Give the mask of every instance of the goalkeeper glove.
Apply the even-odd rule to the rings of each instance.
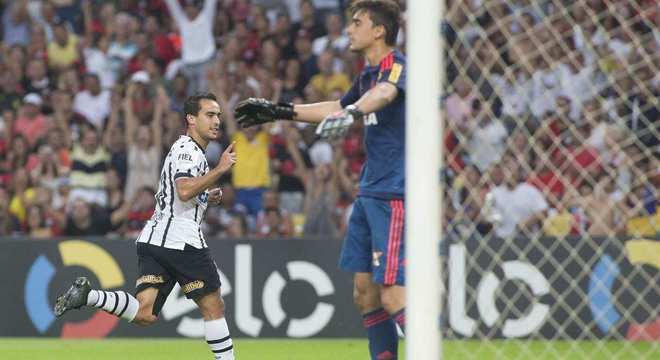
[[[252,126],[274,121],[279,119],[292,120],[296,114],[293,109],[293,103],[274,103],[265,99],[259,98],[249,98],[240,102],[239,103],[234,112],[238,124],[245,128]]]
[[[316,133],[319,137],[330,140],[334,140],[342,137],[356,120],[360,120],[363,116],[363,113],[354,105],[348,105],[346,108],[336,113],[327,116],[316,128]]]

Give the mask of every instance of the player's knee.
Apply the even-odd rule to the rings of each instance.
[[[391,314],[396,312],[402,309],[405,305],[405,301],[403,295],[398,291],[393,291],[394,289],[383,288],[380,293],[380,301],[383,307],[387,312]]]
[[[362,312],[374,309],[380,306],[378,299],[378,294],[374,292],[374,288],[368,285],[364,285],[356,283],[354,287],[353,294],[353,300],[358,309]]]

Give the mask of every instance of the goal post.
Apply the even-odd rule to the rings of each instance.
[[[441,354],[440,314],[441,286],[441,272],[439,252],[440,224],[441,219],[439,179],[441,164],[441,120],[439,107],[441,71],[444,66],[441,62],[440,29],[443,3],[435,1],[408,1],[406,18],[407,64],[406,107],[406,243],[406,352],[406,359],[439,359]]]

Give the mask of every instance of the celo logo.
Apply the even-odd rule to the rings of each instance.
[[[449,318],[450,326],[457,332],[467,337],[473,336],[477,328],[477,322],[468,315],[465,307],[466,301],[466,247],[461,244],[450,245],[449,260],[449,311]],[[505,279],[522,281],[531,288],[533,294],[537,299],[550,292],[550,285],[545,276],[534,266],[527,262],[515,260],[502,262],[502,268]],[[477,307],[484,323],[489,327],[493,327],[501,315],[496,306],[496,291],[500,286],[502,280],[497,277],[493,271],[488,271],[483,276],[477,288]],[[507,338],[523,337],[529,335],[541,326],[547,317],[550,309],[549,305],[538,301],[533,304],[530,310],[527,314],[516,319],[505,319],[502,328],[502,335]]]
[[[301,338],[313,336],[325,328],[331,320],[335,311],[334,305],[321,300],[325,297],[333,295],[335,291],[334,286],[329,276],[318,266],[308,261],[288,261],[286,265],[287,277],[276,271],[271,272],[263,285],[258,285],[255,289],[262,289],[261,300],[261,307],[268,322],[273,328],[278,328],[289,318],[285,334],[290,337]],[[264,321],[254,315],[253,302],[254,278],[252,272],[253,268],[252,245],[236,245],[235,250],[235,287],[231,286],[230,282],[222,272],[218,271],[222,285],[222,296],[227,296],[233,292],[235,302],[233,318],[238,329],[249,336],[258,337],[263,329]],[[194,302],[180,295],[178,283],[169,296],[162,310],[163,317],[167,322],[181,317],[176,330],[178,334],[189,337],[204,337],[204,324],[202,318],[194,318],[186,315],[197,308]],[[288,283],[287,278],[292,281],[305,281],[315,290],[318,299],[313,311],[303,318],[295,318],[290,316],[285,312],[281,302],[282,294]]]
[[[121,287],[125,282],[123,274],[115,259],[104,249],[92,243],[78,240],[70,240],[59,243],[59,252],[64,266],[79,266],[87,268],[98,278],[101,288],[106,289]],[[45,333],[55,320],[48,294],[49,285],[56,272],[56,268],[48,258],[42,253],[32,264],[27,276],[24,296],[27,312],[36,329],[41,333]],[[103,337],[109,334],[116,326],[120,319],[103,311],[97,311],[92,317],[84,321],[78,322],[67,321],[63,325],[61,332],[63,338]]]
[[[609,254],[604,254],[594,268],[589,281],[588,295],[590,308],[597,326],[605,335],[618,325],[622,315],[616,309],[613,299],[612,289],[616,278],[622,275],[620,267]],[[639,239],[626,242],[625,247],[628,260],[635,266],[650,265],[660,270],[660,243],[652,240]],[[652,321],[643,323],[629,322],[626,339],[631,340],[645,340],[649,341],[660,340],[660,316]],[[657,298],[655,304],[649,304],[649,308],[658,309]],[[652,287],[658,284],[648,284]],[[652,292],[648,297],[653,297]]]

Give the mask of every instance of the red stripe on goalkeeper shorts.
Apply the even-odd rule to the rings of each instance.
[[[384,281],[385,285],[390,285],[395,284],[399,265],[398,260],[399,256],[404,214],[403,207],[403,200],[391,200],[390,205],[392,209],[391,221],[390,225],[388,243],[388,252],[385,276]]]
[[[402,200],[395,200],[399,211],[399,216],[397,220],[395,231],[396,236],[395,247],[393,256],[394,264],[394,270],[392,276],[392,284],[396,283],[397,276],[399,267],[399,260],[401,249],[402,242],[403,238],[404,216],[404,204]]]

